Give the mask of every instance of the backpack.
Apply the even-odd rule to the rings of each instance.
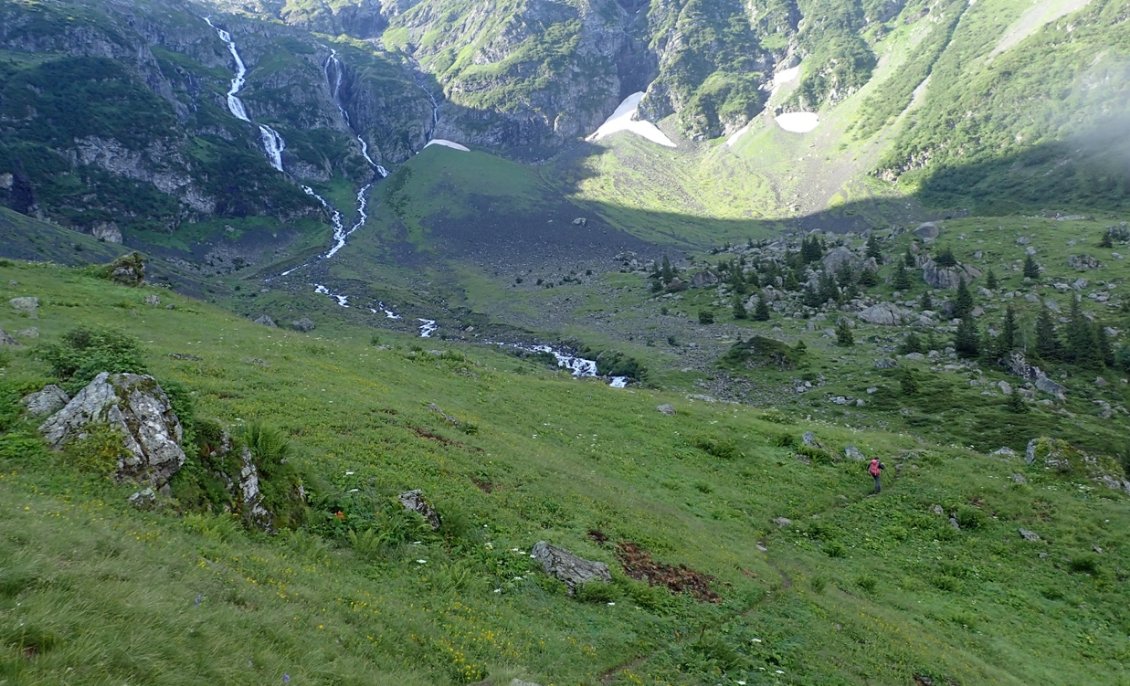
[[[868,470],[870,474],[874,477],[879,477],[882,469],[881,464],[878,459],[873,459],[870,463]]]

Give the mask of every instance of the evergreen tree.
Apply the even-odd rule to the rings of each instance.
[[[741,268],[731,264],[729,284],[732,291],[736,294],[740,295],[746,293],[746,282]]]
[[[877,264],[882,264],[883,262],[881,247],[875,234],[871,233],[868,237],[866,244],[866,256],[875,259]]]
[[[903,262],[899,262],[896,266],[892,284],[895,289],[902,291],[908,290],[911,286],[910,276],[908,270]]]
[[[986,287],[990,290],[996,290],[999,284],[998,279],[991,267],[988,271],[986,279]]]
[[[1060,359],[1062,351],[1062,346],[1059,340],[1053,317],[1049,309],[1043,305],[1036,321],[1034,334],[1035,342],[1035,353],[1044,361],[1051,361]]]
[[[1102,367],[1103,363],[1094,326],[1084,315],[1078,298],[1073,298],[1069,318],[1064,356],[1067,361],[1089,368]]]
[[[958,262],[951,248],[947,246],[940,251],[936,256],[934,260],[936,265],[943,267],[953,267],[957,266]]]
[[[783,288],[788,291],[792,292],[798,290],[800,287],[800,280],[797,276],[795,271],[791,269],[786,271],[783,281]]]
[[[966,315],[959,324],[954,339],[954,347],[956,352],[960,357],[969,358],[977,358],[980,348],[980,335],[976,324],[971,316]]]
[[[1098,353],[1099,358],[1106,367],[1114,367],[1116,362],[1115,356],[1112,344],[1104,326],[1096,321],[1094,325],[1095,331],[1095,336]]]
[[[822,271],[819,281],[819,295],[821,304],[831,301],[836,301],[839,294],[835,279],[826,271]]]
[[[747,318],[748,314],[744,304],[742,296],[736,293],[733,298],[732,311],[733,317],[738,320],[743,320]]]
[[[1108,231],[1104,233],[1104,234],[1101,240],[1100,239],[1099,247],[1108,249],[1113,248],[1113,240],[1110,232]]]
[[[708,309],[704,309],[699,311],[698,316],[699,323],[704,325],[713,324],[715,320],[713,311]]]
[[[751,270],[745,274],[745,282],[747,287],[756,289],[760,287],[761,283],[756,270]]]
[[[667,256],[665,254],[662,259],[662,264],[660,273],[662,281],[665,285],[670,283],[675,277],[676,273]]]
[[[1003,357],[1007,355],[1018,346],[1015,312],[1012,306],[1008,305],[1006,309],[1005,315],[1001,331],[997,338],[994,352],[997,357]]]
[[[877,273],[873,270],[869,268],[865,268],[860,273],[858,283],[861,287],[870,288],[879,285],[879,279]]]
[[[1024,278],[1038,279],[1040,273],[1040,269],[1036,262],[1031,254],[1026,255],[1026,256],[1023,268],[1023,274]]]
[[[914,331],[907,334],[902,344],[897,348],[897,352],[902,355],[913,353],[924,354],[926,350],[922,341]]]
[[[823,257],[823,244],[815,234],[802,240],[801,249],[801,257],[803,264],[807,264],[818,261]]]
[[[1027,413],[1029,409],[1020,393],[1017,387],[1013,385],[1009,398],[1008,406],[1010,411],[1017,414]]]
[[[907,395],[917,395],[920,389],[920,384],[913,369],[906,367],[899,367],[898,378],[902,394]]]
[[[929,311],[934,309],[934,305],[931,294],[929,290],[926,290],[922,295],[919,302],[920,308],[924,311]]]
[[[835,279],[836,277],[837,284],[845,288],[855,282],[855,275],[851,265],[847,262],[845,262],[837,269]]]
[[[815,287],[810,283],[805,285],[801,300],[803,305],[814,308],[819,307],[824,302],[821,298]]]
[[[954,318],[965,318],[972,311],[974,304],[973,297],[965,281],[964,277],[960,277],[959,283],[954,301]]]
[[[903,262],[906,267],[912,268],[916,267],[916,260],[914,255],[908,246],[905,252],[903,258]]]
[[[763,293],[760,293],[758,297],[753,316],[754,321],[768,321],[770,318],[770,312],[767,301]]]
[[[845,347],[849,347],[854,345],[854,337],[851,327],[846,319],[842,318],[838,320],[835,331],[836,335],[836,342],[838,346]]]

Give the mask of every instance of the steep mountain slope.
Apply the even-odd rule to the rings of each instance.
[[[508,684],[512,678],[544,684],[858,683],[1119,683],[1126,679],[1128,497],[1089,480],[1085,457],[1048,440],[1038,444],[1033,463],[894,433],[859,431],[724,403],[575,380],[497,351],[433,342],[428,351],[392,333],[374,345],[370,330],[324,321],[312,335],[263,327],[160,288],[121,288],[78,269],[0,263],[0,279],[19,295],[40,298],[36,319],[7,306],[0,313],[0,327],[26,345],[0,349],[0,608],[0,677],[14,683],[285,683]],[[212,427],[265,422],[289,445],[289,463],[305,475],[309,509],[303,526],[271,536],[248,532],[228,513],[200,511],[194,462],[150,512],[126,504],[135,487],[101,477],[96,460],[47,450],[18,398],[56,379],[30,346],[30,322],[47,345],[77,326],[112,327],[137,340],[143,363],[179,399],[178,410],[205,447]],[[610,565],[613,581],[570,593],[528,557],[539,539]],[[438,532],[403,510],[395,495],[419,487],[443,517]],[[886,465],[882,495],[868,498],[871,482],[852,452],[881,456]]]

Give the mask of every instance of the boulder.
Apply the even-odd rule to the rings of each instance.
[[[602,582],[607,583],[611,581],[611,574],[606,564],[581,558],[561,548],[551,545],[544,541],[538,541],[531,550],[531,557],[540,563],[545,572],[565,583],[571,595],[578,586],[592,582]]]
[[[657,406],[656,410],[662,414],[669,416],[672,416],[676,414],[676,410],[672,405],[668,404],[662,404]]]
[[[0,346],[14,346],[18,345],[18,342],[2,329],[0,329]]]
[[[926,222],[919,225],[914,231],[915,236],[926,241],[931,241],[936,239],[940,234],[940,229],[937,224],[930,222]]]
[[[1041,539],[1039,535],[1032,531],[1024,528],[1019,528],[1018,533],[1025,541],[1032,542],[1039,542]]]
[[[781,528],[786,528],[792,525],[791,519],[784,517],[775,517],[772,521],[775,525]]]
[[[874,363],[874,368],[882,370],[889,369],[893,369],[898,366],[898,362],[891,358],[879,358]]]
[[[844,455],[849,459],[857,461],[863,461],[867,459],[865,455],[854,445],[847,445],[844,449]]]
[[[147,487],[132,494],[128,499],[128,503],[132,506],[138,509],[145,510],[153,509],[156,505],[157,501],[157,494],[151,487]]]
[[[700,288],[717,285],[720,281],[718,276],[713,271],[707,270],[703,270],[694,274],[691,278],[691,285],[696,288]]]
[[[975,278],[981,275],[980,269],[965,265],[960,265],[953,267],[940,267],[932,260],[928,260],[922,265],[924,281],[933,288],[940,289],[956,289],[963,277],[968,285]]]
[[[262,314],[254,320],[254,323],[273,328],[277,326],[276,322],[267,314]]]
[[[291,322],[291,328],[297,331],[304,332],[308,332],[314,330],[316,327],[315,323],[307,317],[303,317]]]
[[[109,243],[118,244],[122,244],[123,238],[120,228],[113,222],[107,222],[103,221],[94,223],[91,229],[91,235],[98,240]]]
[[[39,298],[31,296],[24,296],[9,299],[9,305],[18,312],[33,318],[37,316],[37,312],[39,305]]]
[[[421,490],[415,489],[400,494],[398,498],[401,504],[408,510],[419,513],[428,523],[431,529],[436,532],[441,526],[442,522],[438,513],[425,499]]]
[[[1027,478],[1023,474],[1017,473],[1013,473],[1010,478],[1011,478],[1012,482],[1019,485],[1023,485],[1027,483]]]
[[[29,415],[37,417],[53,414],[65,406],[69,402],[70,398],[59,386],[51,384],[36,392],[23,397],[21,401]]]
[[[825,271],[832,274],[836,273],[846,264],[854,267],[859,260],[851,250],[843,246],[838,246],[827,252],[822,259],[822,263]]]
[[[858,319],[871,324],[889,326],[893,326],[902,324],[909,314],[893,303],[880,303],[871,306],[863,310],[857,314]]]
[[[125,373],[113,374],[102,372],[62,408],[39,427],[46,440],[57,448],[84,436],[90,428],[99,425],[109,426],[123,437],[123,447],[117,463],[116,478],[137,480],[156,488],[163,487],[185,462],[186,456],[179,444],[183,436],[183,429],[165,393],[151,376]]]
[[[116,258],[107,267],[107,272],[111,281],[129,286],[139,286],[144,283],[145,271],[144,257],[139,252],[133,252]]]
[[[812,431],[805,431],[802,437],[802,442],[804,446],[814,448],[823,448]]]
[[[1028,364],[1022,351],[1013,351],[1003,360],[1006,369],[1023,380],[1034,384],[1036,388],[1055,397],[1059,400],[1065,400],[1065,388],[1061,385],[1047,377],[1044,372],[1034,365]]]
[[[161,304],[161,300],[159,296],[155,294],[149,294],[144,299],[145,304],[152,306],[158,306]]]

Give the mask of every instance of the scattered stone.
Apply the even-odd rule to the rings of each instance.
[[[662,404],[657,406],[656,410],[662,414],[669,416],[672,416],[676,414],[676,410],[672,405],[668,404]]]
[[[182,360],[189,361],[201,361],[204,359],[202,357],[194,354],[186,353],[180,353],[174,352],[167,355],[172,359]]]
[[[277,326],[276,322],[267,314],[262,314],[254,320],[254,323],[273,328]]]
[[[155,507],[157,500],[157,495],[153,488],[147,487],[132,494],[128,499],[129,504],[134,507],[141,510],[149,510]]]
[[[816,438],[814,432],[810,431],[806,431],[802,436],[802,442],[805,447],[822,448],[822,446]]]
[[[898,362],[892,358],[880,358],[874,362],[874,368],[882,370],[897,368]]]
[[[939,516],[944,516],[944,510],[940,504],[936,504],[932,506],[931,511],[934,515]]]
[[[1019,528],[1018,531],[1019,535],[1026,541],[1031,542],[1039,542],[1041,539],[1039,535],[1032,531],[1024,528]]]
[[[300,332],[308,332],[313,330],[316,328],[316,324],[312,320],[307,317],[304,317],[291,322],[291,328]]]
[[[9,299],[9,305],[18,312],[26,315],[32,318],[36,318],[39,305],[39,298],[32,296],[24,296]]]
[[[856,461],[865,461],[867,458],[855,445],[847,445],[844,449],[844,454],[846,458]]]
[[[1000,391],[1004,395],[1011,395],[1013,391],[1011,384],[1003,380],[998,383],[998,387]]]
[[[1084,254],[1082,255],[1069,255],[1068,262],[1069,267],[1078,271],[1094,270],[1101,267],[1101,263],[1096,259],[1089,255]]]
[[[578,217],[573,219],[571,223],[576,226],[587,226],[587,217]]]
[[[41,390],[22,397],[21,402],[30,416],[37,417],[53,414],[65,406],[70,400],[69,396],[57,385],[51,384],[46,386]]]
[[[433,531],[439,530],[441,526],[442,522],[438,513],[425,499],[421,490],[415,489],[400,494],[398,498],[401,504],[408,510],[419,513],[426,520]]]
[[[138,480],[156,488],[163,487],[185,462],[186,456],[179,444],[183,436],[183,429],[165,393],[151,376],[125,373],[113,374],[102,372],[62,408],[39,427],[40,433],[57,449],[87,433],[93,426],[107,425],[122,436],[123,446],[117,462],[115,478]]]
[[[993,451],[990,455],[994,456],[1009,457],[1016,457],[1016,452],[1012,449],[1006,446]]]
[[[608,566],[601,562],[586,560],[575,555],[562,548],[551,545],[544,541],[538,541],[531,550],[531,557],[540,563],[545,572],[565,583],[572,595],[577,587],[589,582],[602,582],[607,583],[611,581],[611,575]]]
[[[950,526],[955,530],[960,531],[961,529],[960,525],[956,517],[951,515],[948,521]]]
[[[1014,483],[1020,485],[1027,484],[1028,482],[1026,477],[1022,474],[1018,473],[1013,473],[1010,478]]]
[[[772,521],[775,525],[781,528],[786,528],[792,525],[792,521],[785,517],[775,517]]]
[[[38,327],[30,327],[16,332],[16,335],[21,338],[28,339],[38,339],[40,334]]]
[[[1103,554],[1104,552],[1103,548],[1099,546],[1097,544],[1092,546],[1093,553],[1094,552],[1098,554]]]
[[[0,346],[15,346],[19,343],[2,329],[0,329]]]
[[[161,304],[161,300],[159,296],[155,294],[149,294],[144,299],[145,304],[152,306],[158,306]]]

